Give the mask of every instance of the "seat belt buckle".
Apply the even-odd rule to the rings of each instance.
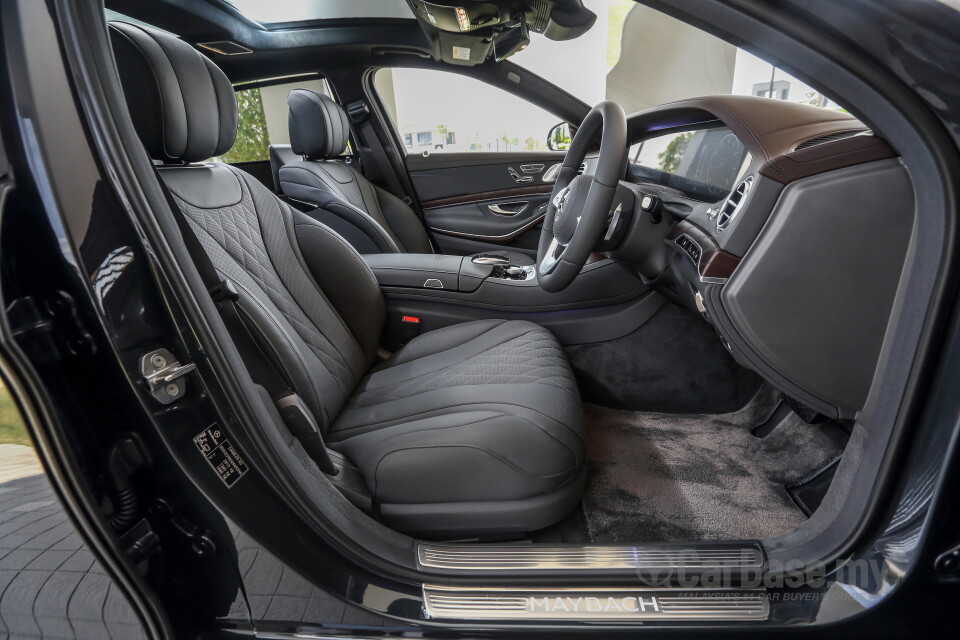
[[[397,336],[399,345],[403,346],[419,335],[421,328],[421,322],[420,317],[405,315],[401,317],[400,329]]]
[[[237,302],[240,298],[240,293],[230,279],[224,279],[209,289],[209,293],[215,303],[222,302],[228,300],[232,302]]]

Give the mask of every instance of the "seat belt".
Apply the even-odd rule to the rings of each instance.
[[[255,382],[263,386],[270,395],[286,425],[321,471],[335,476],[338,472],[326,448],[318,423],[283,371],[282,364],[277,362],[271,349],[264,347],[262,335],[251,322],[244,319],[245,314],[237,303],[241,296],[234,284],[228,279],[221,279],[212,262],[163,180],[159,172],[155,167],[158,181],[179,228],[188,252],[204,284],[214,301],[243,361]]]
[[[370,112],[369,108],[363,100],[359,100],[346,105],[346,110],[352,122],[359,127],[362,140],[370,151],[369,155],[377,169],[377,171],[386,183],[389,190],[407,205],[414,209],[422,219],[418,204],[408,193],[397,176],[396,172],[390,163],[379,154],[374,152],[371,142],[379,140],[369,118]]]

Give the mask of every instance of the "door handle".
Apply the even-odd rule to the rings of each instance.
[[[518,202],[511,202],[497,203],[488,205],[488,209],[494,214],[504,216],[515,216],[526,210],[529,204],[529,201],[520,201]]]
[[[508,167],[508,172],[515,182],[520,183],[528,183],[533,181],[533,176],[522,176],[512,167]]]

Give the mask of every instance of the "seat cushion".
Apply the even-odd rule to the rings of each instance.
[[[453,503],[484,511],[491,530],[534,529],[551,524],[575,504],[580,492],[570,484],[577,479],[584,460],[584,433],[582,409],[574,377],[561,347],[549,330],[525,321],[485,320],[457,325],[420,335],[365,377],[326,437],[330,446],[349,457],[360,469],[389,523],[392,505],[409,505],[400,512],[430,514],[431,520],[422,527],[407,521],[404,529],[439,530],[443,516],[457,516],[442,505]],[[574,498],[536,514],[529,511],[520,519],[495,505],[548,497],[568,486]],[[500,510],[514,523],[495,523]]]

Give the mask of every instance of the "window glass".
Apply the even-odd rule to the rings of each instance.
[[[413,19],[414,15],[409,5],[403,0],[284,0],[269,2],[262,0],[225,0],[243,14],[259,22],[270,25],[282,23],[350,18],[390,18]]]
[[[545,151],[547,134],[560,118],[524,100],[498,88],[475,79],[449,72],[419,69],[396,68],[379,70],[375,77],[375,88],[390,117],[408,153]]]
[[[238,129],[236,141],[229,152],[213,160],[228,163],[237,163],[269,160],[268,146],[274,144],[289,144],[287,95],[294,89],[299,88],[313,89],[330,96],[331,92],[326,81],[322,79],[307,79],[293,82],[243,90],[242,85],[235,87],[238,106]]]
[[[675,100],[704,95],[754,95],[810,104],[830,109],[841,109],[839,105],[820,92],[752,54],[696,28],[632,0],[583,0],[583,4],[598,16],[595,25],[581,37],[570,41],[552,41],[534,33],[530,46],[509,59],[541,76],[591,105],[607,99],[617,101],[629,113]]]

